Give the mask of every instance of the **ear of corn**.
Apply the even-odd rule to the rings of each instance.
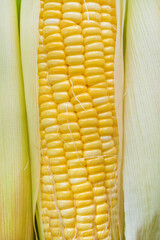
[[[114,48],[115,32],[112,23],[112,19],[114,19],[115,7],[114,0],[109,4],[105,0],[100,6],[99,1],[93,2],[86,1],[84,5],[77,1],[74,3],[70,1],[58,1],[58,3],[41,1],[40,24],[39,32],[40,36],[38,51],[39,95],[40,119],[41,141],[42,150],[41,171],[42,210],[43,226],[45,233],[45,238],[50,239],[53,237],[70,239],[77,238],[83,239],[88,238],[95,238],[99,239],[113,236],[118,238],[115,228],[111,234],[111,220],[116,226],[117,204],[116,174],[117,166],[117,154],[114,142],[112,136],[114,134],[112,112],[114,117],[113,95],[114,95],[113,83],[114,73]],[[111,86],[107,90],[107,85]],[[112,172],[109,168],[113,168]]]
[[[32,161],[33,207],[33,212],[35,212],[36,203],[38,198],[37,211],[40,239],[74,239],[82,239],[86,240],[93,239],[119,239],[118,201],[117,196],[117,170],[118,138],[116,118],[114,103],[114,62],[116,31],[116,9],[115,2],[110,0],[98,1],[60,1],[28,1],[23,0],[21,15],[21,37],[22,59],[29,131],[31,157]],[[38,187],[40,191],[38,196]]]
[[[160,5],[157,0],[127,0],[126,28],[124,45],[125,61],[125,91],[123,95],[123,31],[125,8],[126,1],[102,0],[34,0],[22,0],[21,25],[21,43],[23,70],[27,108],[31,165],[31,172],[30,167],[27,130],[19,48],[18,31],[18,18],[21,1],[3,0],[1,4],[0,15],[0,32],[3,36],[0,40],[0,152],[1,159],[0,178],[0,201],[2,208],[0,216],[0,239],[33,239],[33,225],[37,239],[56,240],[66,239],[85,240],[111,239],[116,240],[123,239],[123,187],[124,189],[125,234],[126,240],[160,239],[160,216],[159,203],[160,195],[159,184],[160,129],[159,125],[160,113],[158,104],[160,99],[159,82],[160,71],[159,42],[160,31],[159,26],[160,18],[159,11]],[[123,142],[123,99],[125,95],[124,116],[124,145]],[[35,214],[38,228],[36,233]],[[31,180],[33,188],[31,200]],[[124,163],[122,166],[122,153],[124,157]],[[123,178],[121,170],[123,166]],[[30,174],[32,171],[32,180]]]
[[[19,45],[18,29],[17,16],[16,1],[8,0],[1,1],[0,14],[0,31],[1,35],[0,40],[0,116],[0,203],[1,207],[0,220],[0,239],[4,240],[19,239],[33,239],[32,208],[31,193],[30,170],[30,164],[28,146],[28,142],[26,118],[23,87],[22,80]]]
[[[125,95],[124,122],[124,165],[123,174],[125,221],[125,235],[126,239],[134,240],[151,239],[157,240],[160,239],[160,185],[160,126],[159,122],[160,118],[160,109],[159,105],[160,99],[160,49],[159,45],[160,33],[160,6],[159,1],[154,0],[150,1],[136,0],[128,0],[128,4],[126,42],[125,69]]]

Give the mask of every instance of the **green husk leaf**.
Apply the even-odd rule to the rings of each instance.
[[[30,164],[28,142],[27,128],[25,107],[23,85],[21,69],[18,28],[16,1],[10,0],[1,0],[0,17],[0,95],[0,170],[0,203],[1,207],[0,218],[0,240],[11,240],[25,239],[23,240],[33,239],[32,208],[31,192],[30,169]]]
[[[17,8],[18,18],[18,25],[20,25],[20,10],[21,4],[21,0],[16,0],[17,4]]]

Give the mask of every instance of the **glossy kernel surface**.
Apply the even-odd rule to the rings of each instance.
[[[117,180],[118,130],[115,112],[114,99],[114,63],[116,28],[116,17],[115,4],[114,0],[87,0],[83,1],[79,0],[41,0],[41,8],[39,18],[39,42],[37,62],[38,66],[39,86],[39,113],[41,144],[41,214],[45,239],[62,239],[91,240],[104,239],[111,240],[113,235],[119,239],[118,231],[117,188]]]

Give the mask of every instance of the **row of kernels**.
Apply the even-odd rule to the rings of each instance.
[[[102,49],[101,51],[100,51],[99,51],[98,55],[102,55],[102,56],[101,57],[103,58],[96,58],[94,59],[92,56],[94,55],[91,55],[91,59],[90,64],[92,65],[88,65],[92,68],[91,69],[90,71],[85,71],[85,73],[90,81],[90,85],[91,85],[91,81],[92,79],[92,84],[95,85],[95,84],[100,82],[101,79],[102,82],[105,81],[105,77],[102,77],[102,81],[100,76],[104,76],[104,72],[102,70],[102,74],[96,77],[94,71],[93,72],[94,68],[95,67],[96,67],[95,72],[98,70],[97,66],[100,67],[100,70],[103,69],[104,65],[104,56],[102,51],[103,50],[103,47]],[[93,89],[93,92],[94,96],[91,97],[95,98],[95,93],[96,91],[100,97],[102,95],[100,95],[103,90],[103,89],[95,89],[97,88]],[[100,36],[101,30],[100,32],[100,27],[97,27],[98,31],[99,29],[100,41],[101,39],[101,34]],[[104,93],[108,93],[105,91],[106,90],[104,87],[104,91],[106,92]],[[92,92],[92,88],[90,92],[91,94]],[[91,49],[91,51],[95,51],[93,50]],[[96,51],[95,54],[97,55]],[[86,65],[89,63],[87,61],[87,64]],[[88,30],[87,27],[86,29]],[[102,52],[102,53],[102,54],[100,53]],[[101,61],[99,60],[101,59]],[[86,60],[88,61],[90,60]],[[102,61],[102,63],[100,62]],[[93,70],[92,69],[93,66]],[[89,77],[88,75],[89,73]],[[94,65],[95,63],[95,66]]]
[[[65,55],[63,49],[62,39],[59,33],[59,28],[56,26],[50,27],[52,26],[46,26],[45,29],[46,35],[45,39],[46,49],[48,56],[49,78],[48,76],[49,83],[52,87],[52,93],[54,90],[54,100],[58,105],[57,110],[58,108],[58,113],[56,117],[57,121],[56,123],[60,124],[61,119],[59,115],[61,114],[60,108],[59,106],[61,102],[65,102],[69,100],[67,93],[67,76],[65,70]],[[58,203],[58,207],[60,210],[60,215],[62,219],[69,218],[74,218],[75,214],[75,209],[73,205],[73,198],[72,193],[70,190],[70,185],[68,181],[67,168],[66,161],[62,164],[55,167],[49,167],[52,172],[55,183],[56,192],[56,196]],[[57,134],[59,130],[53,133],[48,142],[48,149],[47,153],[49,158],[53,158],[53,165],[60,160],[60,162],[64,161],[64,147],[63,143],[60,138]],[[73,238],[75,234],[75,225],[71,228],[67,228],[66,233],[66,238]],[[57,14],[56,17],[59,17],[58,12],[53,11],[44,13],[44,18],[48,19],[53,17],[52,13],[53,14]],[[53,228],[51,232],[54,237],[59,236],[59,237],[63,234],[57,228]],[[63,68],[64,74],[60,73]],[[52,3],[52,7],[58,7],[54,5]],[[59,137],[59,140],[55,139],[55,137]],[[63,203],[60,205],[59,200]],[[54,157],[58,160],[56,162]],[[65,119],[64,115],[62,119]],[[55,75],[51,75],[55,73]],[[45,191],[45,189],[41,188]]]
[[[39,21],[39,33],[41,37],[43,33],[43,23],[44,25],[43,18],[44,5],[44,1],[42,0],[40,2],[40,8]]]
[[[43,71],[45,68],[46,64],[44,66],[43,61],[44,62],[46,63],[47,59],[46,60],[45,47],[43,45],[43,37],[41,35],[43,31],[42,32],[43,22],[42,15],[39,21],[39,26],[40,36],[39,45],[40,43],[38,50],[38,69],[40,74],[39,79],[39,86],[44,86],[41,88],[41,92],[39,93],[43,94],[43,93],[45,94],[45,90],[44,87],[45,85],[47,85],[46,79],[47,71],[45,75]],[[41,130],[41,147],[43,148],[47,145],[44,143],[44,139],[45,131],[43,130]],[[47,97],[44,97],[47,95],[43,95],[42,94],[42,98],[40,95],[39,98],[41,97],[41,101],[39,102],[40,104],[46,101]],[[46,218],[43,217],[43,222],[44,226],[48,224],[49,223]],[[43,162],[44,156],[42,156],[41,161],[42,162]],[[44,231],[47,231],[47,229],[48,228],[44,227]],[[41,5],[41,12],[41,14],[43,10]],[[49,233],[50,236],[51,234],[51,232],[47,232]],[[43,163],[46,164],[47,162]],[[41,4],[42,6],[42,3]],[[52,100],[52,97],[51,98]]]
[[[49,101],[53,100],[52,94],[51,94],[46,77],[47,77],[47,59],[43,42],[43,35],[42,37],[43,31],[43,16],[42,18],[43,12],[44,2],[41,1],[41,7],[39,23],[39,31],[40,35],[39,40],[38,57],[37,64],[38,62],[39,80],[39,88],[40,86],[39,93],[39,104],[47,103]],[[47,152],[45,136],[45,131],[43,127],[41,125],[41,132],[40,130],[41,138],[41,146],[43,150],[41,150],[42,154],[41,160],[41,164],[45,164],[44,165],[48,164],[47,157],[43,155]],[[44,229],[44,234],[46,234],[48,235],[47,239],[51,239],[51,234],[49,222],[50,219],[48,217],[44,217],[42,213],[42,218]],[[53,200],[49,193],[49,199],[47,200],[52,200],[52,204],[50,207],[54,209],[54,197]],[[46,208],[45,203],[42,199],[42,204],[44,208]],[[41,178],[41,187],[43,184],[43,182]],[[47,87],[47,92],[46,90]]]
[[[78,224],[77,222],[77,227],[80,232],[80,236],[81,235],[83,230],[88,230],[87,232],[89,231],[92,235],[92,231],[90,231],[89,228],[93,228],[92,223],[88,225],[89,224],[84,224],[82,227],[82,224]],[[82,214],[86,214],[86,209],[87,211],[86,207],[83,212],[83,208],[77,208],[78,214],[80,213]],[[83,87],[80,89],[80,91],[79,91],[78,87],[77,89],[76,88],[72,88],[72,93],[73,91],[77,90],[76,94],[76,99],[77,97],[78,96],[81,90]],[[86,196],[88,198],[90,194],[89,195],[89,191],[87,195],[87,193],[85,194],[82,193],[82,196],[79,195],[79,197]],[[94,211],[94,206],[92,205],[92,201],[91,204],[88,208],[88,209],[92,209],[92,211]],[[85,121],[81,121],[79,122],[81,127],[85,125]],[[83,74],[83,72],[80,73],[78,70],[76,73],[76,71],[72,74],[76,75],[77,74]],[[90,216],[92,216],[93,212],[89,212],[87,213],[92,215]],[[82,119],[84,117],[82,113],[81,118]],[[75,61],[75,64],[79,64],[79,62],[76,63]],[[90,184],[88,181],[86,184]],[[93,197],[92,195],[92,191],[91,193],[91,197]],[[86,91],[86,88],[83,90]],[[86,231],[85,232],[85,234],[87,234]],[[76,93],[72,94],[75,95],[75,94]],[[81,63],[83,63],[82,61]],[[74,52],[73,53],[74,55]],[[85,116],[85,113],[84,114]],[[85,189],[84,190],[85,192]],[[85,199],[84,200],[85,202]]]
[[[115,113],[114,108],[115,110],[114,101],[114,64],[115,42],[115,28],[114,24],[116,24],[115,17],[115,6],[112,5],[107,2],[107,0],[103,0],[102,9],[101,7],[102,15],[102,19],[105,17],[107,21],[102,21],[101,26],[103,41],[104,45],[105,61],[105,74],[107,82],[108,89],[109,101],[111,103],[112,109],[112,121],[114,121],[112,125],[113,127],[113,131],[112,136],[115,136],[115,126],[116,122],[114,120]],[[111,192],[111,190],[113,194],[116,191],[115,188],[117,181],[117,152],[115,146],[115,141],[114,143],[112,139],[110,140],[105,142],[103,150],[103,154],[105,157],[105,161],[106,165],[105,169],[106,175],[105,185],[107,189],[107,193]],[[114,194],[110,195],[108,199],[114,200],[112,195],[113,195]],[[111,162],[110,164],[110,159],[112,159],[113,163]],[[117,199],[114,201],[117,202]],[[113,155],[113,157],[109,157]]]
[[[55,206],[53,202],[53,197],[51,201],[52,202],[46,201],[42,201],[42,207],[44,207],[53,214],[50,216],[50,220],[49,224],[54,228],[60,227],[59,232],[59,237],[60,235],[61,237],[63,229],[62,231],[63,224],[67,229],[67,234],[69,230],[71,236],[69,237],[73,237],[75,233],[75,220],[74,218],[76,214],[75,209],[73,205],[73,197],[72,193],[69,189],[69,183],[67,182],[60,182],[62,183],[57,183],[55,184],[56,192],[54,193],[56,196],[56,203],[57,207]],[[42,192],[48,194],[53,195],[53,186],[51,185],[43,185],[42,188]],[[68,226],[65,225],[66,221],[70,219],[74,219],[74,221],[72,221],[72,225],[68,224]],[[56,236],[56,234],[53,234],[52,230],[51,233],[52,231],[53,236]],[[51,218],[54,217],[54,220]],[[49,188],[50,186],[50,190]],[[61,232],[60,230],[61,228]]]
[[[108,128],[108,125],[106,128],[101,128],[100,133],[100,135],[101,133],[103,137],[104,136],[108,135],[108,133],[112,135],[113,133],[112,123],[113,124],[112,122],[111,124]],[[102,114],[100,113],[102,113],[107,111],[107,109],[105,109],[106,108],[102,106],[102,107],[100,106],[98,110],[98,113]],[[113,63],[112,65],[112,69],[111,67],[111,63],[109,66],[109,64],[105,66],[105,71],[108,70],[112,70],[113,66]],[[102,148],[105,154],[105,150],[107,150],[107,147],[105,143],[104,145],[103,143],[103,148]],[[107,54],[109,53],[110,49],[111,48],[106,48],[108,49],[105,49],[104,53]],[[107,44],[114,44],[110,42],[112,41],[109,42],[104,42],[104,45],[107,45],[104,47],[108,47]],[[106,77],[108,77],[113,74],[111,73],[108,74],[107,72]],[[106,184],[106,188],[108,185],[108,181]],[[112,109],[108,109],[108,112],[109,111]],[[102,122],[102,126],[104,127],[103,124]],[[105,117],[104,120],[106,120]],[[104,111],[104,109],[106,110]],[[109,93],[108,94],[109,96]],[[101,123],[100,124],[101,126]],[[106,124],[107,126],[107,123]],[[107,144],[108,145],[108,142]]]
[[[94,229],[94,224],[95,218],[93,218],[93,216],[95,213],[95,208],[92,201],[91,201],[90,205],[88,208],[89,212],[85,206],[84,210],[80,208],[77,208],[77,214],[83,214],[81,217],[83,219],[83,223],[79,222],[79,218],[78,217],[77,223],[77,227],[80,233],[83,237],[87,234],[93,236],[95,233],[95,231],[91,231],[90,229]],[[96,116],[95,115],[94,110],[92,107],[92,102],[87,102],[85,101],[87,100],[83,99],[85,102],[76,103],[75,108],[77,111],[77,115],[80,120],[85,119],[85,117],[87,121],[80,122],[80,128],[83,132],[84,129],[88,130],[86,124],[91,120],[87,117],[95,117],[95,121],[96,120]],[[90,149],[92,151],[94,151],[89,148],[95,149],[98,147],[93,144],[89,144],[89,139],[92,140],[92,136],[91,139],[89,136],[91,135],[86,134],[90,131],[85,131],[83,136],[82,134],[83,147],[84,151],[84,155],[86,155],[89,150],[90,153]],[[90,176],[90,173],[88,168],[87,166],[88,174],[88,179],[90,182],[86,182],[86,184],[90,185],[91,191],[91,196],[93,200],[92,184],[91,186]],[[79,95],[77,91],[76,99],[77,98],[79,98]],[[87,92],[85,94],[85,92],[81,95],[86,94],[86,96],[89,96]],[[88,224],[88,217],[91,220]],[[85,215],[88,214],[87,216],[87,220],[84,215]],[[95,140],[97,140],[99,139],[99,135],[97,139],[96,137]],[[87,107],[86,111],[82,108],[86,108]],[[87,200],[89,196],[90,195],[87,195]],[[85,191],[85,189],[82,190]],[[97,126],[96,129],[97,131]],[[90,142],[93,143],[95,142]],[[90,211],[91,209],[91,213]]]
[[[81,124],[80,124],[82,132],[84,131],[82,130],[87,130],[82,137],[84,153],[85,155],[89,153],[90,152],[92,152],[93,155],[95,153],[92,151],[98,148],[101,149],[101,145],[99,139],[98,131],[97,127],[94,127],[96,131],[95,132],[97,133],[90,133],[88,128],[84,128],[88,126],[86,126],[82,127]],[[86,122],[91,120],[90,119],[89,117],[95,117],[96,120],[97,116],[97,115],[94,109],[93,107],[92,109],[92,102],[84,102],[86,103],[81,102],[79,105],[79,103],[75,105],[75,109],[77,110],[77,115],[79,119],[86,119],[88,121],[84,122],[88,124],[88,122]],[[87,230],[90,231],[88,228],[94,227],[93,222],[94,224],[94,219],[92,219],[92,221],[89,225],[88,223],[78,224],[78,221],[77,223],[77,227],[79,231]],[[90,182],[94,182],[93,176],[92,175],[94,172],[95,171],[89,168],[91,167],[87,167],[88,173],[88,179]],[[93,215],[94,211],[94,206],[92,205],[91,204],[90,209],[92,209],[93,213],[87,212],[92,215],[87,216],[90,217]],[[83,108],[84,106],[87,107],[88,107],[85,111]],[[86,209],[84,209],[84,213],[82,214],[86,214]],[[101,151],[97,153],[101,155]],[[80,95],[75,96],[78,98],[79,96]],[[97,135],[92,137],[91,135]],[[89,182],[85,183],[87,184],[88,183],[89,185]],[[89,96],[87,92],[86,94]],[[99,170],[103,170],[105,169],[101,169]],[[88,134],[89,132],[89,136]],[[84,101],[84,98],[83,99]],[[94,140],[96,141],[93,141]],[[86,161],[87,163],[87,160]],[[93,195],[92,196],[93,198]],[[77,210],[78,212],[78,209]]]
[[[67,160],[65,156],[65,161],[64,166],[61,160],[61,165],[56,165],[56,167],[50,167],[54,175],[56,184],[55,183],[57,200],[62,202],[58,202],[58,208],[61,209],[61,215],[63,219],[66,218],[70,219],[71,218],[75,217],[75,210],[73,202],[73,195],[71,189],[71,185],[70,185],[68,177],[70,177],[70,174],[68,173]],[[62,103],[58,105],[58,115],[57,120],[59,125],[67,123],[67,119],[66,112],[65,108],[67,103]],[[53,148],[53,151],[48,152],[48,155],[52,157],[58,156],[59,157],[60,152]],[[74,237],[75,233],[75,224],[72,230],[67,228],[67,234],[72,238]],[[67,148],[66,143],[63,143],[63,146],[61,150],[62,150],[64,155],[65,155],[65,150],[67,150]],[[70,120],[75,117],[71,115],[70,115]],[[55,142],[53,142],[53,147],[56,147]],[[56,160],[55,157],[53,160],[55,165]],[[59,173],[59,178],[57,178]]]
[[[43,31],[42,32],[43,22],[42,16],[43,12],[43,8],[41,8],[40,21],[40,37],[38,53],[38,62],[39,80],[39,87],[40,85],[39,92],[39,99],[41,99],[42,100],[38,103],[41,104],[45,103],[45,105],[48,105],[47,102],[53,100],[51,93],[50,86],[49,88],[48,83],[46,79],[47,75],[47,58],[45,52],[45,48],[43,44],[43,36],[41,35]],[[44,139],[45,133],[44,128],[40,123],[41,131],[41,146],[43,149],[42,153],[43,152],[41,160],[43,162],[44,157],[44,153],[47,152],[47,148],[45,138]],[[41,117],[39,118],[41,119]],[[39,121],[41,122],[41,120]],[[42,6],[42,3],[41,4]],[[45,109],[44,110],[45,112]]]
[[[43,224],[43,229],[44,227],[45,231],[44,235],[46,240],[52,239],[53,240],[59,240],[64,239],[64,238],[68,240],[73,239],[74,235],[75,237],[75,232],[73,228],[68,228],[64,229],[64,232],[62,236],[61,228],[59,227],[55,227],[55,226],[53,227],[48,224]]]
[[[65,49],[66,55],[67,53],[66,62],[69,67],[68,68],[68,73],[70,76],[70,70],[73,70],[71,75],[76,76],[74,75],[80,74],[79,71],[84,60],[82,55],[83,51],[83,47],[81,44],[83,43],[83,39],[81,36],[81,27],[77,25],[76,26],[77,20],[75,19],[76,15],[80,17],[81,8],[81,4],[77,2],[66,2],[68,3],[64,3],[62,8],[65,13],[62,17],[64,21],[67,20],[65,25],[61,28],[61,33],[64,39]],[[67,150],[77,151],[77,156],[75,156],[77,160],[77,164],[72,164],[72,169],[70,169],[71,175],[71,177],[74,177],[79,178],[79,174],[84,180],[87,176],[87,173],[85,167],[79,165],[80,159],[78,152],[82,150],[83,145],[79,139],[78,144],[76,144],[77,140],[76,142],[72,137],[72,133],[70,133],[71,137],[70,137],[68,142],[68,146],[73,145],[73,148]],[[74,90],[80,91],[78,90],[80,89],[76,89],[73,87],[71,87],[69,92],[71,97],[75,95]],[[75,116],[75,124],[77,124],[77,119]],[[77,179],[76,178],[75,180],[75,184],[77,183]],[[71,79],[71,85],[73,86],[73,83]],[[68,19],[66,19],[66,16],[68,16]],[[72,157],[71,155],[71,161],[73,158]],[[77,12],[72,12],[75,11]],[[76,168],[79,167],[78,169]],[[74,183],[74,178],[73,181]]]
[[[93,217],[95,213],[95,208],[93,204],[93,196],[92,185],[91,183],[87,181],[87,182],[77,185],[73,188],[72,189],[76,196],[78,191],[81,195],[79,193],[79,199],[79,203],[77,206],[77,228],[79,231],[79,235],[84,237],[85,236],[93,236],[94,234],[94,219]],[[84,199],[82,200],[80,200],[80,199]]]
[[[90,55],[91,59],[92,59],[90,69],[92,70],[86,69],[85,72],[86,76],[87,74],[87,78],[89,85],[93,85],[98,84],[100,81],[104,82],[105,80],[104,73],[102,70],[102,74],[101,75],[97,76],[94,74],[100,70],[101,73],[101,69],[103,70],[104,64],[104,57],[103,52],[103,48],[102,46],[102,50],[97,52],[94,51],[94,49],[89,49],[92,51]],[[90,93],[94,92],[93,93],[93,98],[98,97],[98,95],[96,96],[95,97],[95,93],[99,94],[99,96],[100,98],[100,94],[103,89],[97,89],[97,91],[96,92],[96,88],[92,90],[92,88],[91,87]],[[106,93],[107,95],[107,92],[105,88],[104,89],[104,97]],[[96,58],[96,56],[101,56],[101,58]],[[100,28],[101,27],[98,27],[96,28],[100,30]],[[101,39],[101,34],[100,36],[100,41]],[[94,52],[95,54],[95,59],[94,56]],[[95,68],[95,72],[94,71],[94,66]],[[101,78],[101,77],[99,76],[102,76],[102,81]],[[101,68],[97,68],[100,67],[102,67]],[[93,65],[96,64],[95,66]],[[102,31],[98,31],[100,32]],[[92,71],[93,69],[93,73]],[[93,40],[94,42],[94,39]],[[89,58],[89,55],[88,56]]]
[[[44,27],[44,33],[46,46],[46,50],[48,55],[48,61],[49,73],[48,80],[52,87],[54,99],[57,104],[64,102],[68,102],[69,101],[69,97],[67,91],[70,86],[68,79],[66,66],[65,61],[64,45],[62,39],[62,37],[60,33],[60,27],[55,24],[51,25],[49,25]],[[61,18],[60,11],[63,5],[59,2],[60,3],[48,4],[45,9],[51,9],[49,10],[45,10],[43,16],[44,19],[55,19],[53,18],[59,19]]]
[[[84,64],[84,58],[83,54],[84,48],[82,44],[83,42],[83,38],[81,34],[82,30],[80,26],[75,25],[71,26],[67,26],[62,29],[62,34],[64,38],[64,42],[66,46],[65,50],[67,55],[66,60],[68,66],[68,74],[71,76],[70,81],[71,82],[70,95],[73,99],[73,96],[77,101],[77,96],[81,93],[85,92],[88,89],[83,85],[85,84],[83,77],[84,67],[83,62]],[[91,216],[93,215],[94,208],[92,198],[93,198],[92,193],[92,187],[91,183],[87,179],[88,175],[87,170],[85,165],[85,161],[80,161],[79,155],[76,159],[72,160],[68,160],[70,169],[69,170],[72,174],[70,179],[72,184],[72,189],[74,196],[75,201],[78,200],[82,203],[78,206],[76,205],[77,216],[81,215],[82,219],[84,215]],[[93,229],[93,222],[87,223],[83,222],[83,223],[79,222],[78,218],[76,225],[78,232],[78,236],[82,235],[82,231],[90,231],[90,229]],[[81,86],[75,87],[76,80],[79,83],[84,82]],[[89,200],[89,206],[83,206],[87,200]],[[77,151],[82,150],[83,144],[81,144],[81,148],[76,149]],[[75,141],[71,139],[75,146],[76,148]],[[69,19],[73,21],[75,19]],[[80,125],[79,121],[78,123],[79,127]],[[78,76],[78,79],[75,78]],[[70,11],[70,9],[67,10]]]
[[[93,105],[94,103],[95,93],[97,93],[96,97],[101,97],[100,90],[103,96],[103,82],[105,82],[104,69],[103,71],[104,65],[104,61],[103,46],[101,46],[102,39],[101,34],[100,28],[98,22],[99,21],[98,17],[98,13],[95,14],[96,17],[91,19],[93,21],[88,21],[88,22],[84,20],[84,24],[83,31],[85,47],[85,67],[86,67],[85,71],[86,81],[89,87],[90,86],[98,84],[101,82],[99,94],[94,87],[93,91],[91,87],[88,90],[90,95],[93,100]],[[89,177],[90,181],[94,184],[101,182],[105,179],[103,158],[97,158],[101,156],[101,152],[96,151],[94,157],[93,154],[91,159],[87,161],[88,165]],[[99,197],[94,192],[94,200],[96,208],[95,215],[95,224],[102,226],[103,220],[108,221],[108,208],[102,206],[103,215],[100,209],[101,204],[104,204],[104,206],[108,206],[106,202],[107,198],[106,199],[105,189],[104,187],[104,193],[101,192]],[[101,237],[99,228],[97,228],[97,238]],[[98,135],[99,140],[99,134],[98,132],[96,134],[91,133],[93,139]],[[100,143],[100,151],[102,148],[102,143],[98,140]],[[100,5],[97,3],[97,9],[100,9]],[[96,140],[95,149],[98,143]],[[94,163],[94,161],[96,165],[89,165]],[[91,10],[86,7],[87,11]],[[88,14],[89,18],[92,15]],[[88,140],[91,140],[88,135]],[[105,94],[107,93],[104,88]],[[104,230],[103,226],[101,230]],[[95,142],[90,142],[91,144]],[[98,40],[98,45],[97,43]]]
[[[106,60],[105,67],[105,74],[107,79],[108,91],[109,99],[112,105],[112,110],[113,116],[115,116],[115,110],[114,112],[115,107],[114,102],[114,86],[109,86],[110,84],[110,79],[113,79],[114,77],[114,65],[115,39],[115,30],[116,30],[114,25],[116,24],[115,8],[114,6],[114,9],[112,5],[108,5],[108,3],[104,1],[102,6],[101,8],[102,16],[105,16],[105,19],[107,16],[107,21],[103,21],[103,19],[101,23],[102,34],[105,52],[105,62]]]
[[[84,13],[88,16],[88,20],[84,16],[82,25],[83,27],[83,32],[85,47],[85,67],[86,67],[85,71],[86,81],[88,86],[91,86],[102,81],[103,83],[104,74],[103,70],[104,64],[103,45],[101,45],[102,39],[99,24],[101,16],[100,15],[100,7],[99,3],[91,2],[86,1],[86,8],[83,9],[83,15]],[[99,173],[103,172],[103,164],[98,167],[97,166],[93,167],[88,167],[91,175],[94,173]],[[101,177],[96,174],[99,178],[94,178],[93,177],[92,182],[96,182],[100,180]],[[101,152],[95,151],[95,156],[93,155],[88,157],[94,157],[96,158],[98,154],[101,155]],[[101,151],[102,147],[101,141],[97,140],[100,142],[100,149]],[[96,126],[92,126],[97,128],[97,124]],[[91,93],[89,90],[89,94],[92,94]],[[90,95],[90,96],[92,100],[92,96]],[[95,113],[97,115],[96,110]],[[99,133],[98,136],[99,138]]]

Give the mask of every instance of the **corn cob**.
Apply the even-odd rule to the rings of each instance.
[[[115,120],[114,105],[114,68],[114,47],[115,35],[112,24],[113,17],[109,18],[105,11],[110,11],[114,13],[115,6],[112,1],[87,1],[83,3],[78,0],[72,1],[41,1],[39,25],[39,36],[38,59],[40,124],[41,142],[41,190],[43,226],[45,239],[110,239],[115,233],[116,226],[112,235],[111,223],[114,218],[114,225],[118,224],[114,216],[117,215],[117,193],[116,189],[117,175],[117,152],[114,139],[114,124]]]

